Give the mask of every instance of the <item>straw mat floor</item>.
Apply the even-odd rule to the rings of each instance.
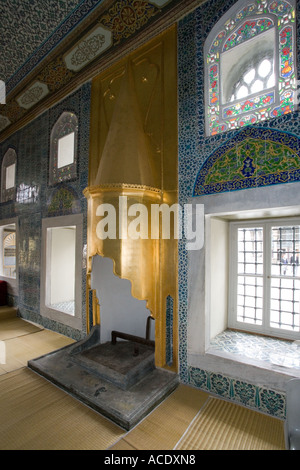
[[[112,444],[125,432],[81,403],[28,369],[23,368],[0,377],[0,450],[92,450],[105,449]]]
[[[19,323],[15,337],[12,322],[7,338],[0,343],[5,346],[6,362],[0,365],[0,450],[50,449],[79,450],[162,450],[247,449],[251,450],[262,449],[284,449],[283,421],[278,420],[213,397],[206,393],[181,384],[168,398],[131,431],[127,432],[78,401],[26,367],[27,361],[71,343],[70,339],[47,330],[40,329],[29,331],[32,325],[25,323],[22,336]],[[0,310],[0,332],[9,330]]]
[[[0,334],[0,339],[1,341],[39,331],[43,329],[21,319],[16,316],[16,309],[10,308],[0,307],[0,319],[1,323]]]
[[[131,449],[138,450],[168,450],[173,449],[191,422],[197,414],[199,410],[208,398],[208,394],[192,388],[181,385],[176,389],[174,393],[170,396],[158,407],[140,423],[120,440],[116,445],[112,447],[112,450],[127,450]]]
[[[130,432],[126,432],[114,424],[53,385],[27,368],[23,368],[0,377],[0,449],[19,450],[76,450],[199,450],[284,450],[283,423],[278,420],[227,402],[219,399],[212,398],[207,394],[182,385],[168,398]]]
[[[222,400],[210,397],[203,408],[200,412],[176,447],[177,450],[195,450],[199,449],[204,450],[285,450],[283,422],[279,420],[245,408],[241,406]]]
[[[8,319],[6,320],[1,322],[0,341],[11,339],[11,332],[13,329],[14,333],[14,337],[25,336],[23,335],[34,333],[42,330],[35,326],[22,320],[18,318],[14,318],[16,319]]]
[[[15,309],[0,307],[0,375],[10,372],[27,365],[28,360],[48,353],[52,351],[63,347],[75,341],[57,333],[50,331],[17,317]]]

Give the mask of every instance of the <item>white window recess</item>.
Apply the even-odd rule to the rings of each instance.
[[[42,262],[41,285],[41,302],[40,306],[41,314],[46,317],[53,320],[77,329],[81,329],[82,325],[82,241],[83,219],[81,214],[67,216],[43,219],[42,222]]]
[[[10,201],[15,199],[16,187],[16,164],[17,158],[16,151],[10,147],[5,154],[3,158],[1,169],[1,202],[5,202]]]
[[[61,168],[65,166],[70,165],[74,163],[74,159],[75,139],[75,133],[73,132],[61,138],[58,141],[58,151],[57,164],[58,168]]]
[[[230,266],[229,289],[229,312],[228,323],[229,327],[245,330],[287,339],[300,339],[300,271],[299,260],[300,238],[300,219],[290,219],[259,220],[241,224],[236,222],[230,224]]]

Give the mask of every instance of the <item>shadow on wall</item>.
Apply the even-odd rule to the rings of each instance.
[[[113,273],[113,262],[111,259],[102,257],[98,255],[93,258],[91,281],[91,287],[96,290],[100,306],[100,320],[101,324],[100,333],[101,344],[111,340],[111,331],[115,330],[142,337],[146,337],[146,328],[147,318],[151,313],[146,306],[146,301],[139,300],[133,297],[131,293],[131,282],[125,279],[121,279]],[[152,324],[150,340],[154,340],[155,334],[154,322]]]

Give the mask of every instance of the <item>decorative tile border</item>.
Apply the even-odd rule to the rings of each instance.
[[[224,376],[224,375],[206,371],[199,368],[189,367],[188,372],[190,385],[205,391],[209,392],[225,399],[228,399],[237,403],[280,419],[285,419],[286,413],[286,403],[285,394],[269,389],[251,384],[237,379]]]
[[[182,204],[186,202],[188,198],[192,193],[192,188],[188,185],[194,185],[190,174],[194,172],[196,176],[200,166],[198,162],[198,134],[197,111],[196,63],[196,40],[195,36],[196,24],[196,18],[194,13],[190,13],[179,23],[178,32],[178,84],[179,106],[178,146],[179,158],[179,203]],[[179,302],[179,370],[180,380],[184,383],[188,383],[187,348],[187,252],[185,248],[185,241],[178,239],[178,280]]]
[[[171,366],[173,362],[173,308],[174,302],[173,298],[169,295],[168,294],[166,301],[166,361],[167,365]]]

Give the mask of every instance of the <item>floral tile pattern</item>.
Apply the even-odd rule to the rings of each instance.
[[[69,14],[81,4],[83,0],[23,0],[22,2],[15,0],[7,0],[1,4],[1,46],[1,51],[2,59],[0,65],[0,76],[2,80],[8,81],[17,71],[52,33],[56,30]],[[14,39],[12,42],[12,30]]]
[[[239,132],[235,139],[233,139],[217,149],[206,161],[199,172],[195,185],[194,192],[195,196],[256,187],[299,181],[300,177],[300,139],[295,136],[274,130],[254,128],[249,128]]]
[[[217,374],[194,367],[189,367],[188,373],[189,375],[189,383],[193,386],[216,395],[225,399],[232,400],[237,403],[250,408],[267,414],[284,420],[286,413],[286,409],[285,394],[273,390],[258,386],[236,379],[227,377],[221,374]]]

